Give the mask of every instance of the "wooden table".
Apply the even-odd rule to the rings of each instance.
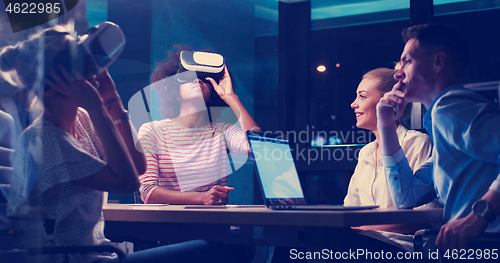
[[[382,224],[420,223],[442,222],[442,209],[438,208],[428,209],[379,209],[350,211],[278,211],[265,208],[242,208],[230,207],[223,209],[186,209],[178,205],[161,206],[147,205],[109,204],[104,206],[103,210],[106,223],[105,230],[106,237],[116,241],[125,240],[131,241],[135,240],[152,241],[162,240],[169,241],[182,241],[196,239],[218,240],[230,244],[240,244],[282,246],[316,246],[335,243],[342,231],[350,230],[351,226]]]

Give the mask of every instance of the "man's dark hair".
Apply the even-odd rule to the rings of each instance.
[[[440,51],[444,52],[453,72],[454,76],[460,79],[462,78],[466,71],[469,63],[469,51],[466,38],[455,29],[449,26],[434,24],[424,24],[408,27],[402,31],[402,36],[405,43],[413,38],[419,41],[420,46],[424,51],[432,53]]]

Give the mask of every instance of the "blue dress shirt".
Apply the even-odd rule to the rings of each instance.
[[[392,156],[381,157],[385,168],[387,182],[391,190],[393,200],[397,208],[410,208],[421,205],[432,200],[436,195],[445,204],[443,222],[447,223],[470,214],[473,202],[481,198],[490,188],[500,193],[500,111],[498,107],[480,95],[460,85],[452,85],[442,92],[430,106],[424,117],[424,126],[434,144],[432,155],[428,162],[414,173],[410,169],[407,161],[401,149]],[[500,217],[488,227],[488,231],[500,231]]]

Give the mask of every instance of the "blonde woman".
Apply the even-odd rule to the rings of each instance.
[[[397,82],[393,77],[396,70],[385,68],[377,68],[365,74],[356,91],[356,98],[351,106],[356,116],[356,126],[373,132],[377,139],[363,147],[359,154],[358,163],[352,176],[344,202],[345,206],[368,205],[378,205],[382,208],[395,208],[386,181],[384,168],[381,161],[381,148],[379,144],[379,134],[377,130],[377,124],[376,105],[386,92],[390,91]],[[402,117],[393,124],[398,135],[399,141],[412,169],[417,170],[431,156],[432,144],[428,135],[414,130],[407,130],[401,123],[409,117],[411,105],[408,105]],[[409,245],[399,241],[400,235],[390,233],[412,234],[417,230],[423,228],[423,225],[405,225],[374,225],[357,227],[356,230],[368,235],[376,236],[404,249],[411,249]],[[388,239],[380,237],[385,235]]]

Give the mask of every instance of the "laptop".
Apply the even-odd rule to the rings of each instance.
[[[294,163],[291,149],[288,140],[283,138],[278,134],[254,132],[255,131],[247,131],[247,135],[249,140],[257,177],[262,191],[266,207],[277,210],[358,210],[371,209],[379,207],[378,205],[362,206],[322,205],[307,205],[300,183],[299,177]]]

